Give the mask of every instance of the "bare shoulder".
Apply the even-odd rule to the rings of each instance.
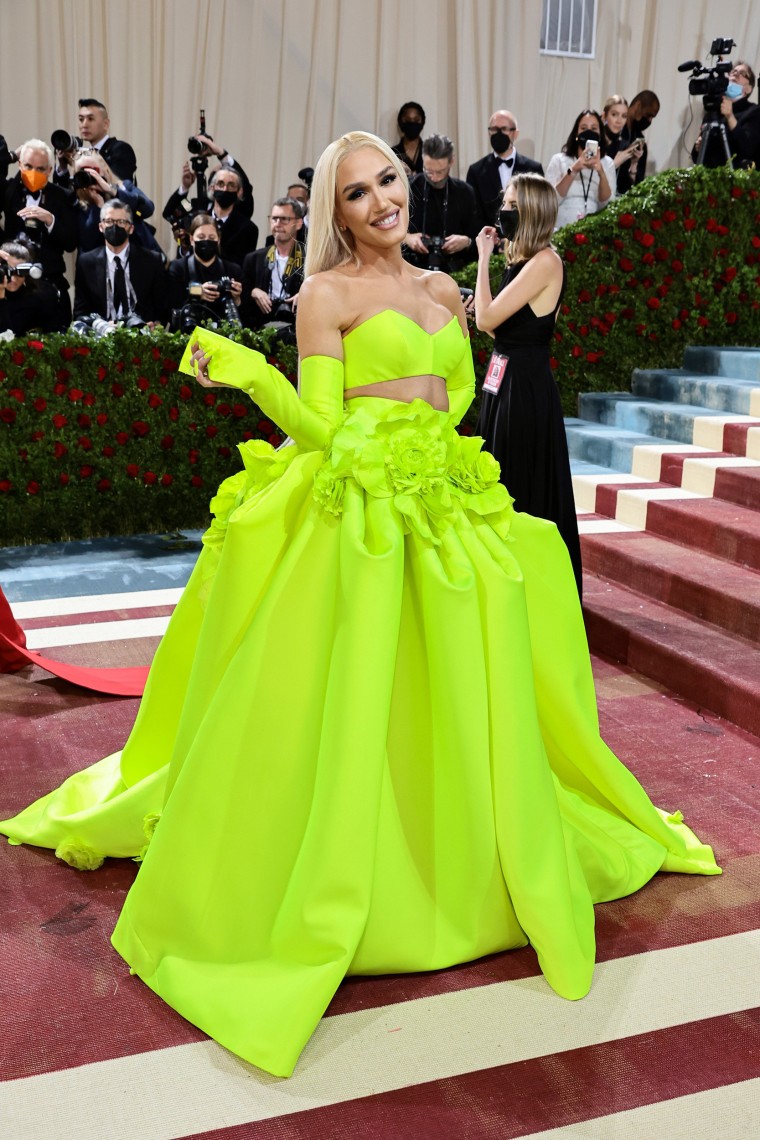
[[[432,300],[448,308],[454,315],[458,316],[462,307],[461,295],[457,283],[447,273],[439,272],[427,272],[423,274],[425,279],[424,284]]]
[[[552,247],[546,247],[532,256],[526,263],[521,275],[526,280],[530,280],[540,286],[546,286],[561,278],[563,270],[563,261]]]
[[[331,270],[310,276],[300,288],[297,311],[297,337],[299,352],[302,357],[313,355],[326,355],[342,359],[342,345],[341,330],[344,324],[348,300],[347,283],[345,278]]]

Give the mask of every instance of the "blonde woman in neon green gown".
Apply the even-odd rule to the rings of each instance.
[[[139,977],[185,1017],[249,1062],[278,1075],[288,1075],[345,975],[434,970],[531,942],[548,983],[564,998],[582,998],[591,984],[595,953],[593,904],[635,892],[659,870],[718,874],[712,852],[673,814],[658,809],[599,737],[593,682],[579,603],[567,551],[554,525],[514,511],[494,460],[454,430],[473,396],[474,378],[466,325],[457,287],[446,275],[413,269],[400,256],[408,220],[407,181],[395,155],[376,137],[355,131],[326,148],[315,173],[306,279],[299,301],[300,394],[260,355],[204,330],[195,332],[181,365],[201,382],[241,388],[292,437],[278,452],[260,441],[241,445],[244,469],[220,486],[201,556],[158,650],[134,729],[123,751],[80,773],[0,827],[12,841],[48,846],[73,866],[95,869],[105,856],[143,858],[114,933],[113,944]]]

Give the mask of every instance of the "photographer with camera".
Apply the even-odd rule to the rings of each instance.
[[[6,239],[20,238],[37,246],[45,277],[58,293],[57,315],[67,326],[71,318],[69,286],[65,273],[64,253],[71,252],[76,248],[77,238],[75,211],[69,195],[60,187],[52,184],[53,153],[50,145],[38,139],[29,139],[17,149],[19,171],[15,176],[6,179],[2,189],[3,228]]]
[[[220,255],[220,232],[216,221],[210,214],[197,214],[189,226],[191,252],[172,261],[168,270],[170,303],[172,308],[172,329],[191,332],[194,325],[225,322],[240,324],[239,309],[242,293],[242,271],[240,265]]]
[[[105,104],[93,98],[81,98],[78,102],[78,121],[79,137],[70,135],[66,130],[54,131],[51,141],[56,150],[56,167],[54,181],[65,188],[70,188],[77,149],[84,147],[97,150],[118,178],[136,183],[136,158],[133,148],[127,143],[108,134],[110,122]]]
[[[561,152],[554,154],[547,165],[546,178],[555,188],[560,200],[555,229],[597,212],[615,195],[616,177],[614,161],[605,155],[605,142],[601,117],[596,110],[585,109],[577,117]]]
[[[128,207],[134,223],[133,242],[164,256],[155,236],[155,230],[145,221],[154,213],[154,203],[129,180],[118,179],[100,153],[94,150],[79,152],[75,160],[72,183],[78,206],[76,212],[78,232],[78,246],[80,253],[95,249],[104,245],[100,223],[102,206],[108,202],[119,202]]]
[[[462,268],[477,256],[475,237],[477,230],[475,197],[472,187],[466,182],[450,175],[454,159],[454,143],[446,136],[434,134],[425,139],[422,146],[423,173],[415,175],[410,181],[410,212],[409,231],[405,240],[407,260],[420,268],[450,272]]]
[[[135,324],[130,318],[137,317],[140,323],[156,323],[164,320],[167,314],[166,295],[166,274],[162,254],[142,247],[133,240],[134,220],[129,205],[115,198],[104,203],[100,210],[99,231],[105,245],[80,253],[77,261],[75,281],[74,319],[96,314],[107,321]]]
[[[760,130],[755,129],[756,139],[752,139],[752,122],[749,98],[755,86],[755,73],[746,61],[740,60],[735,63],[722,58],[733,50],[735,43],[731,38],[716,38],[712,43],[708,53],[711,58],[710,66],[703,66],[699,60],[686,61],[677,68],[679,72],[691,72],[688,89],[691,96],[701,96],[704,112],[699,134],[690,155],[696,164],[713,168],[727,164],[733,166],[733,158],[737,159],[740,165],[748,165],[760,157]]]
[[[273,323],[294,327],[299,288],[303,282],[304,247],[299,239],[304,227],[300,203],[290,197],[276,199],[272,206],[269,220],[273,243],[248,255],[243,264],[243,284],[241,312],[242,323],[251,328],[260,328]]]
[[[11,331],[14,336],[22,336],[32,331],[47,332],[63,332],[66,327],[55,286],[44,279],[42,267],[37,260],[37,251],[35,246],[12,240],[0,246],[0,331]]]
[[[619,150],[631,148],[632,153],[630,158],[620,164],[617,169],[617,194],[619,195],[641,182],[646,175],[646,168],[648,149],[643,135],[660,111],[660,102],[658,97],[652,90],[644,90],[635,95],[628,108],[627,120],[619,135]]]

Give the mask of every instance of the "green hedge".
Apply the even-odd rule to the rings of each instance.
[[[241,466],[235,445],[249,438],[283,439],[277,428],[241,393],[206,391],[174,374],[186,338],[161,332],[151,335],[117,332],[98,341],[65,335],[0,342],[0,544],[11,544],[206,525],[209,500],[219,482]],[[557,327],[554,366],[566,413],[575,414],[578,392],[628,388],[633,367],[678,367],[686,344],[760,344],[760,175],[756,172],[696,169],[669,171],[649,179],[601,213],[559,231],[555,242],[567,265],[567,290]],[[239,329],[231,334],[266,353],[291,380],[295,380],[296,350],[275,343],[273,337]],[[482,377],[491,347],[490,337],[473,332],[473,351],[477,374]],[[467,415],[464,430],[471,430],[477,417],[477,401]],[[474,266],[457,277],[472,285]],[[493,273],[497,283],[504,265],[494,258]]]
[[[649,178],[600,213],[558,231],[555,243],[567,266],[567,288],[557,327],[553,364],[566,414],[576,415],[578,393],[588,391],[629,390],[633,368],[679,367],[686,345],[760,345],[760,172],[697,168],[670,171]],[[478,333],[474,339],[476,369],[481,376],[490,351],[490,338]],[[459,276],[463,283],[474,284],[473,266]],[[498,282],[504,259],[494,259],[494,276]]]

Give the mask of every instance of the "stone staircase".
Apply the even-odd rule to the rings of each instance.
[[[756,735],[760,735],[760,350],[733,348],[688,348],[682,370],[636,370],[631,393],[588,393],[579,398],[579,417],[566,421],[584,564],[584,609],[591,648],[626,664]]]

